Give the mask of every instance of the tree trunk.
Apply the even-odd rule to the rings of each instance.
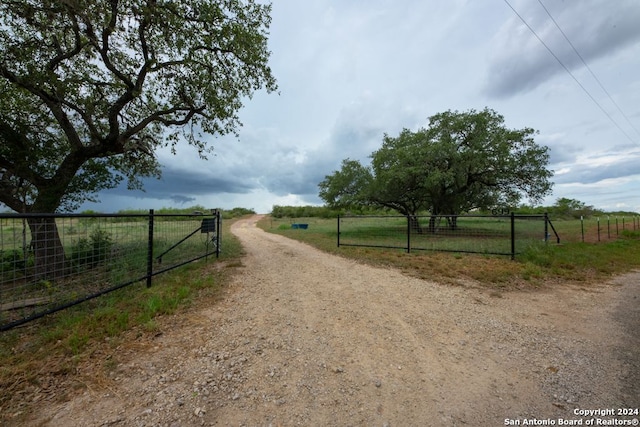
[[[447,219],[448,225],[450,230],[452,231],[456,231],[458,227],[457,224],[457,222],[458,216],[456,215],[452,216],[448,216]]]
[[[419,234],[422,233],[422,229],[420,225],[418,217],[415,215],[408,215],[409,224],[410,230],[413,233]]]
[[[29,217],[28,222],[31,233],[31,246],[34,256],[34,262],[33,273],[31,277],[34,281],[45,280],[54,280],[59,279],[67,275],[69,268],[62,244],[54,217]]]
[[[429,226],[428,228],[430,233],[435,233],[437,225],[438,220],[438,216],[434,215],[431,215],[429,221]]]

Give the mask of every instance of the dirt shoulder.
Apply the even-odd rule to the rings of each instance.
[[[120,363],[109,377],[97,379],[89,367],[77,373],[84,387],[70,391],[62,404],[41,399],[28,425],[139,426],[220,426],[365,425],[369,426],[460,425],[491,426],[505,425],[505,419],[587,419],[573,414],[575,409],[640,408],[640,273],[624,276],[609,284],[531,292],[510,292],[500,296],[481,289],[446,286],[409,277],[393,270],[372,267],[321,252],[302,243],[264,232],[255,226],[257,217],[235,223],[232,230],[247,249],[244,265],[220,303],[163,325],[163,333],[125,354],[118,354]]]

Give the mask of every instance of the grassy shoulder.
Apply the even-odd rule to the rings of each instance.
[[[302,241],[327,252],[380,266],[392,266],[417,277],[452,284],[472,283],[498,290],[525,288],[535,288],[558,283],[585,284],[606,281],[612,276],[640,268],[640,231],[625,231],[615,239],[592,243],[585,243],[575,240],[564,243],[533,246],[517,256],[515,262],[504,256],[490,256],[479,254],[450,253],[421,251],[407,254],[405,250],[356,247],[337,247],[336,230],[336,219],[300,218],[293,220],[286,218],[278,219],[266,216],[257,225],[266,231]],[[574,233],[579,222],[568,221],[556,223],[556,227],[560,236],[569,232]],[[290,223],[309,223],[308,229],[292,229]]]
[[[22,402],[19,397],[25,390],[43,388],[52,377],[62,378],[75,371],[81,362],[88,359],[105,347],[115,349],[131,340],[141,340],[146,336],[153,336],[162,332],[162,316],[178,314],[199,306],[212,305],[220,296],[222,291],[231,278],[235,267],[241,266],[242,245],[230,232],[230,227],[234,220],[223,221],[223,238],[220,258],[210,257],[154,277],[152,286],[148,289],[143,281],[29,323],[22,327],[0,333],[0,407],[4,410],[18,410],[29,402]],[[113,351],[115,355],[99,361],[105,370],[117,366],[117,351]]]

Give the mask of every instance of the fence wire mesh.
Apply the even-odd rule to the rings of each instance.
[[[513,256],[533,244],[544,243],[550,236],[550,231],[545,225],[548,219],[543,215],[497,215],[493,216],[481,215],[445,215],[443,216],[343,216],[338,219],[338,246],[360,246],[404,249],[408,251],[421,250],[481,253]]]
[[[5,330],[44,315],[95,297],[116,289],[144,280],[151,285],[151,277],[194,260],[219,253],[220,229],[220,215],[216,212],[212,215],[155,214],[151,210],[149,215],[53,215],[45,216],[0,214],[0,330]]]

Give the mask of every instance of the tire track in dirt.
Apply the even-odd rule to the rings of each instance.
[[[321,252],[299,242],[264,232],[254,226],[259,217],[238,221],[232,228],[247,250],[244,265],[221,303],[188,316],[178,327],[169,327],[145,350],[132,354],[119,365],[107,387],[90,387],[62,404],[47,406],[37,425],[198,426],[385,425],[389,426],[440,425],[503,426],[505,419],[539,418],[572,418],[573,409],[638,406],[637,386],[631,385],[638,358],[638,345],[633,326],[621,327],[616,312],[622,302],[638,295],[637,274],[620,285],[603,285],[583,289],[564,287],[546,291],[506,293],[500,298],[483,289],[445,286],[402,275],[396,270],[372,267]],[[637,317],[638,304],[624,306]]]

